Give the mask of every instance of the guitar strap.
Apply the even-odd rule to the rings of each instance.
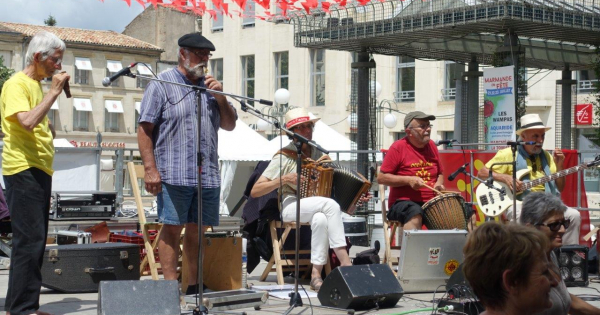
[[[539,155],[542,166],[545,175],[551,175],[550,167],[549,162],[545,153],[547,151],[543,150],[540,154],[531,156],[527,153],[523,146],[518,146],[517,162],[517,170],[519,170],[527,168],[527,164],[526,160],[529,158],[535,158]],[[560,193],[554,181],[550,181],[545,184],[545,191],[560,197]],[[525,197],[530,191],[526,191],[521,194],[521,199]]]

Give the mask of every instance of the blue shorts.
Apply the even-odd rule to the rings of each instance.
[[[198,201],[197,196],[197,188],[195,187],[173,185],[162,183],[162,190],[157,197],[157,210],[160,223],[171,225],[183,225],[187,223],[198,223],[197,206]],[[202,222],[204,226],[216,226],[219,224],[220,192],[220,188],[202,188]]]

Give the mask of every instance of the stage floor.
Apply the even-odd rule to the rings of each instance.
[[[49,312],[57,315],[62,314],[97,315],[98,293],[90,293],[66,294],[43,288],[40,302],[42,311]],[[397,314],[403,312],[432,307],[434,294],[430,294],[405,294],[396,306],[397,307],[370,312],[369,314]],[[597,275],[590,275],[590,287],[576,288],[569,288],[570,292],[587,300],[595,306],[600,307],[600,283]],[[251,315],[281,314],[288,309],[289,301],[270,297],[267,302],[259,311],[249,308],[239,310]],[[267,278],[268,282],[262,282],[258,281],[266,263],[262,262],[249,277],[249,283],[256,285],[271,285],[276,282],[274,272]],[[316,308],[311,312],[308,299],[303,299],[304,306],[294,309],[291,314],[344,314],[347,312],[338,312]],[[3,309],[7,289],[8,275],[8,270],[0,270],[0,309]],[[310,304],[319,305],[318,298],[310,298]],[[301,281],[308,292],[309,288],[308,280]],[[431,314],[430,310],[411,314]],[[285,282],[293,285],[293,279],[288,277]],[[436,299],[442,297],[443,292],[435,295]]]

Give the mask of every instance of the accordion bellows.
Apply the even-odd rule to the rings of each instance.
[[[342,211],[352,215],[354,212],[360,198],[367,193],[372,184],[363,176],[357,172],[343,167],[337,164],[329,163],[320,164],[315,162],[305,162],[302,166],[302,175],[306,178],[301,182],[300,189],[301,198],[319,196],[331,198],[339,204]]]

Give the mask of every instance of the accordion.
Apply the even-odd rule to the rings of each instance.
[[[357,172],[343,167],[337,164],[327,163],[320,164],[315,162],[305,162],[302,166],[302,175],[306,178],[301,183],[299,188],[301,198],[319,196],[331,198],[337,202],[340,206],[341,210],[351,215],[353,214],[360,198],[367,193],[372,184],[363,176]]]

